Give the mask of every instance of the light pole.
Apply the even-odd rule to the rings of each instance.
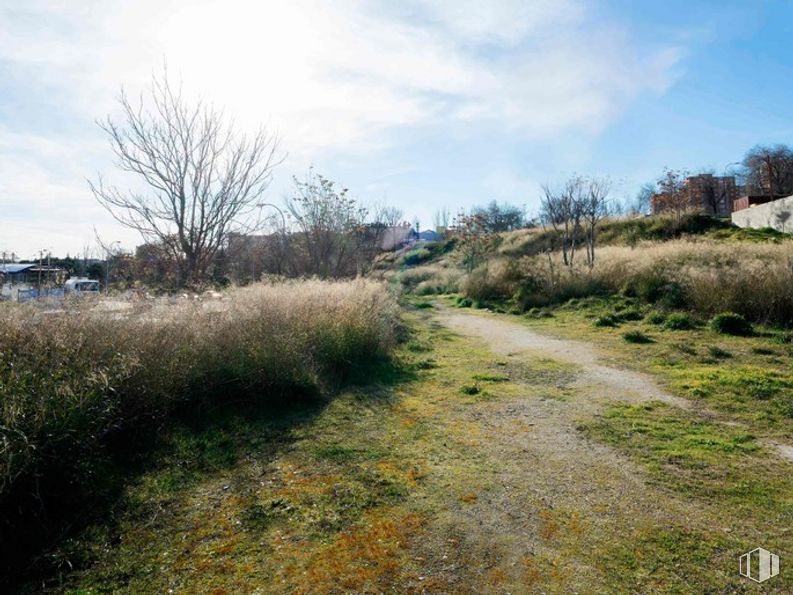
[[[279,214],[282,220],[282,231],[280,235],[281,248],[282,252],[278,260],[278,273],[281,274],[281,261],[286,257],[287,241],[287,228],[286,217],[282,209],[273,203],[259,203],[257,206],[261,209],[266,206],[268,206],[276,210]]]
[[[737,165],[741,165],[741,162],[731,162],[726,165],[724,169],[723,176],[724,197],[723,199],[726,204],[725,205],[730,213],[733,211],[734,205],[730,200],[727,186],[728,170],[731,167]],[[735,183],[736,193],[737,195],[737,180]]]
[[[110,261],[112,254],[112,247],[116,244],[120,244],[120,241],[114,241],[109,244],[107,248],[106,259],[106,276],[105,291],[107,292],[109,288],[110,272],[110,265],[111,267]]]

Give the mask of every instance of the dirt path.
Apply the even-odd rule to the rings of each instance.
[[[438,533],[459,535],[468,559],[479,549],[483,560],[496,551],[502,561],[470,578],[479,590],[489,592],[487,585],[498,583],[498,592],[524,592],[534,576],[544,591],[548,584],[545,572],[559,572],[552,582],[564,593],[605,593],[618,584],[621,593],[632,589],[607,577],[610,557],[635,556],[637,565],[660,531],[678,538],[732,531],[740,522],[733,511],[705,501],[688,498],[648,482],[646,473],[618,451],[587,439],[577,428],[582,421],[591,420],[614,401],[635,404],[659,401],[691,411],[691,402],[664,392],[650,376],[604,364],[594,347],[582,342],[551,338],[497,317],[443,308],[434,309],[435,320],[452,331],[485,346],[500,358],[512,381],[525,384],[525,392],[517,397],[500,397],[468,413],[460,409],[453,414],[467,418],[486,439],[477,443],[491,464],[483,466],[491,486],[466,506],[451,507],[439,520],[447,529]],[[701,569],[710,584],[733,585],[735,571],[731,553],[726,551],[715,567]],[[555,361],[564,364],[557,374],[538,381],[537,375]],[[662,569],[675,583],[683,578],[666,568]],[[429,548],[441,546],[430,541]]]
[[[718,419],[727,425],[742,426],[739,422],[724,420],[720,415],[698,403],[669,394],[660,387],[652,376],[601,363],[601,358],[591,343],[548,337],[516,323],[488,316],[446,309],[439,310],[438,319],[447,327],[463,335],[483,340],[494,353],[518,358],[522,355],[544,356],[579,366],[579,371],[575,384],[578,389],[586,392],[596,399],[583,401],[580,405],[589,410],[603,403],[597,396],[603,396],[612,401],[621,401],[635,404],[643,402],[659,401],[687,410],[694,408],[709,419]],[[760,441],[789,461],[793,463],[793,446],[765,439]]]
[[[439,320],[446,326],[458,333],[483,340],[494,353],[515,357],[528,354],[556,359],[579,367],[576,383],[577,387],[598,388],[613,400],[640,402],[656,400],[682,408],[690,408],[690,401],[668,394],[657,385],[651,376],[602,364],[594,348],[588,343],[552,338],[535,332],[521,325],[491,317],[444,309],[440,311]]]

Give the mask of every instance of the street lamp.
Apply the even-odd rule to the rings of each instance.
[[[270,207],[276,210],[280,216],[282,221],[282,228],[280,236],[280,240],[282,253],[278,260],[278,273],[281,274],[281,263],[285,253],[287,245],[287,240],[286,236],[287,230],[287,226],[286,217],[283,210],[275,204],[263,202],[257,204],[260,210],[266,207]]]
[[[725,165],[722,180],[723,180],[724,194],[724,201],[727,208],[728,212],[733,212],[734,205],[730,204],[730,199],[727,186],[728,170],[731,166],[742,165],[742,163],[737,161],[735,162],[731,162]],[[735,186],[737,195],[737,187],[738,185],[736,180]]]
[[[105,291],[107,292],[109,288],[110,270],[110,259],[112,255],[112,249],[113,245],[122,243],[119,241],[113,241],[107,246],[106,255],[106,276]]]

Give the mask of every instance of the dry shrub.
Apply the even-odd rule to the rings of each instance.
[[[560,253],[497,259],[476,270],[466,278],[462,288],[467,297],[481,301],[510,300],[523,309],[551,304],[589,295],[620,292],[671,308],[688,308],[704,316],[711,316],[724,311],[736,312],[755,322],[793,325],[793,241],[780,241],[776,243],[720,242],[709,240],[694,241],[689,239],[658,243],[644,242],[633,247],[609,246],[598,248],[595,265],[590,268],[584,264],[582,256],[573,268],[564,266]],[[519,241],[529,234],[514,232]]]
[[[712,315],[722,311],[733,311],[755,321],[789,325],[793,318],[793,246],[791,241],[774,244],[764,244],[677,241],[660,244],[645,244],[634,249],[613,247],[602,248],[594,273],[613,290],[633,290],[650,301],[664,298],[680,302],[669,305],[688,307],[701,314]],[[680,296],[669,294],[679,287]]]
[[[160,423],[179,403],[208,398],[256,400],[265,404],[309,391],[316,392],[391,351],[398,320],[397,308],[382,284],[364,281],[344,282],[297,281],[273,285],[257,285],[229,292],[223,300],[163,300],[137,305],[108,301],[80,302],[49,313],[37,307],[5,303],[0,308],[0,542],[10,545],[9,532],[27,531],[32,542],[45,536],[50,527],[53,506],[64,506],[81,481],[101,483],[101,466],[106,459],[108,439],[118,432]],[[77,495],[71,505],[81,506]]]
[[[519,287],[521,280],[525,278],[525,272],[521,268],[520,263],[511,259],[502,258],[493,260],[482,265],[466,276],[462,288],[465,295],[470,298],[482,302],[505,300],[511,298]]]
[[[600,292],[621,292],[670,307],[685,307],[709,317],[725,310],[735,312],[755,322],[791,325],[793,319],[793,242],[767,243],[721,243],[713,241],[679,240],[661,243],[641,243],[635,247],[606,246],[598,249],[595,266],[591,269],[582,264],[570,270],[563,266],[559,253],[553,254],[550,263],[546,255],[523,259],[521,287],[525,289],[522,301],[529,305],[541,305]]]
[[[443,262],[406,269],[399,274],[398,279],[403,291],[420,295],[454,293],[458,291],[461,273]]]

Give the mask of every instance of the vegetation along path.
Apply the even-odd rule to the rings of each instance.
[[[351,388],[323,406],[297,411],[277,420],[232,415],[207,428],[186,428],[173,437],[173,453],[128,490],[111,525],[93,528],[66,545],[59,555],[76,569],[50,588],[74,592],[303,592],[523,593],[750,592],[753,585],[738,575],[737,555],[761,545],[785,557],[791,554],[792,486],[790,462],[778,459],[742,424],[726,424],[691,400],[668,394],[649,375],[631,370],[598,346],[531,330],[526,319],[446,308],[438,301],[407,309],[410,336],[399,349],[399,372],[385,372],[368,385]],[[768,587],[789,593],[793,579],[783,573]]]

